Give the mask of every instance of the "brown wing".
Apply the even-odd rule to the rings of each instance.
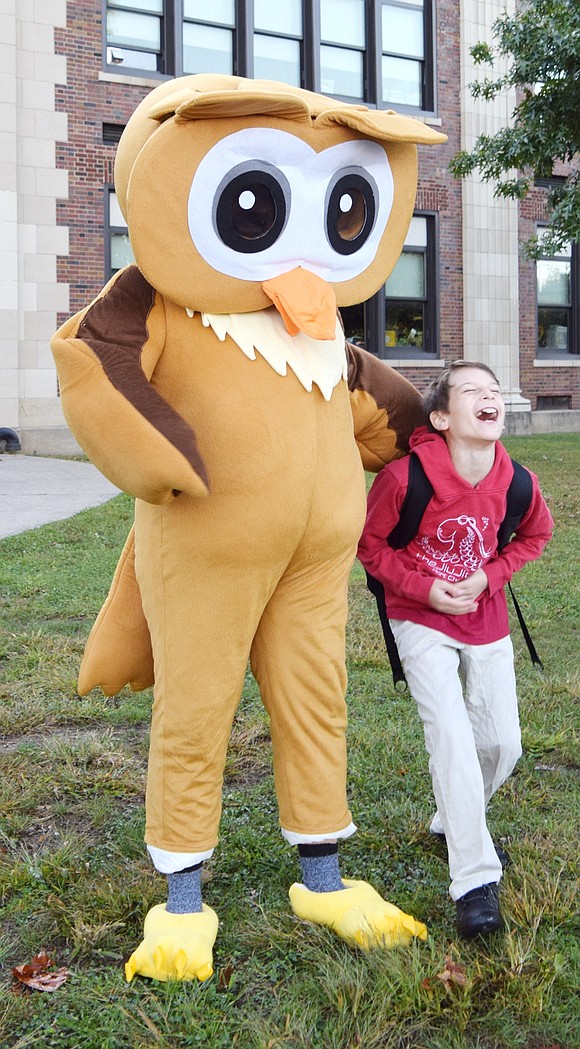
[[[79,674],[78,691],[81,696],[97,686],[107,695],[114,695],[128,684],[135,692],[151,687],[154,679],[153,658],[149,631],[142,607],[141,596],[135,575],[134,554],[134,530],[131,529],[117,567],[108,596],[89,635]]]
[[[406,454],[410,435],[415,428],[425,422],[419,393],[411,383],[384,362],[365,350],[347,342],[348,377],[355,436],[365,469],[377,472],[387,463]]]

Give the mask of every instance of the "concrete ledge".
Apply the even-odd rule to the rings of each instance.
[[[51,427],[31,429],[25,428],[20,430],[19,434],[22,450],[25,455],[56,456],[84,456],[83,452],[68,428],[64,427]]]
[[[532,413],[529,411],[511,411],[507,410],[505,418],[505,434],[511,436],[524,436],[532,433]]]
[[[537,434],[554,433],[558,432],[565,433],[580,432],[580,410],[552,410],[550,411],[537,411],[531,414],[532,428],[532,433]]]

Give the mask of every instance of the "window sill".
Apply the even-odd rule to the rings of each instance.
[[[385,357],[381,358],[384,362],[390,366],[400,368],[443,368],[446,362],[440,358],[414,357],[409,356],[403,358]]]
[[[148,76],[123,73],[115,73],[107,71],[100,71],[98,75],[98,81],[103,82],[155,88],[170,78],[162,74]]]
[[[537,358],[533,360],[533,367],[544,368],[552,367],[563,368],[561,367],[569,368],[567,367],[575,368],[580,367],[580,355],[575,355],[569,354],[562,357],[555,357],[551,358],[547,357]]]

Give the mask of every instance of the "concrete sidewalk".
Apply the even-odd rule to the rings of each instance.
[[[119,490],[102,476],[92,464],[87,462],[29,456],[20,453],[12,454],[2,453],[0,457],[0,539],[26,531],[54,521],[66,519],[85,509],[99,505],[119,494]]]

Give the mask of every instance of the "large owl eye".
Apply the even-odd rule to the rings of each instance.
[[[368,177],[352,172],[343,175],[334,183],[328,196],[326,220],[328,237],[331,245],[338,254],[349,255],[359,250],[369,237],[374,225],[376,211],[375,190]]]
[[[289,201],[289,190],[286,179],[279,171],[275,175],[263,169],[244,165],[244,170],[232,173],[226,184],[220,186],[216,197],[215,220],[217,231],[224,244],[237,252],[254,253],[264,251],[277,241],[286,223]]]

